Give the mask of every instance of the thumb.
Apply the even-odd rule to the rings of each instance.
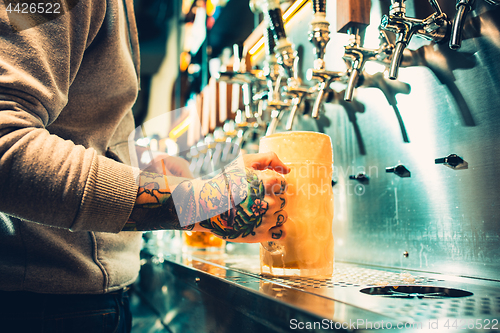
[[[269,152],[265,153],[250,154],[244,155],[245,166],[250,167],[257,170],[263,170],[270,169],[283,174],[286,174],[290,172],[290,170],[278,157],[274,152]]]

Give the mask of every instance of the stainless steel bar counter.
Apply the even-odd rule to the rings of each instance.
[[[402,269],[391,269],[336,262],[333,277],[325,279],[298,277],[281,278],[261,276],[259,270],[258,244],[228,244],[226,252],[192,251],[175,251],[158,247],[143,253],[143,264],[140,278],[134,289],[140,297],[136,301],[147,305],[158,317],[156,324],[171,332],[285,332],[298,331],[311,332],[387,330],[424,331],[500,331],[500,283],[496,281],[429,273]]]

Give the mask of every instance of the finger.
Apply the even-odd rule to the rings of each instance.
[[[283,174],[286,174],[290,172],[290,170],[278,157],[274,152],[268,152],[264,153],[252,154],[246,158],[246,162],[248,162],[253,169],[259,170],[263,170],[270,169]]]
[[[286,236],[286,232],[284,227],[282,226],[278,226],[280,227],[274,227],[270,229],[269,230],[269,235],[272,240],[280,240],[285,238]]]
[[[279,204],[280,205],[278,209],[279,210],[281,210],[285,208],[287,204],[286,197],[283,195],[279,195],[281,196],[277,196],[277,200],[276,200]]]
[[[263,182],[266,195],[274,195],[272,194],[278,195],[283,194],[286,190],[286,181],[284,177],[280,174],[272,170],[263,170],[260,175]]]
[[[287,221],[288,215],[286,211],[285,210],[281,210],[277,212],[274,215],[276,219],[276,225],[277,227],[281,226]]]

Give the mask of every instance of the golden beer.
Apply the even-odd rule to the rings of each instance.
[[[187,231],[183,233],[183,242],[185,247],[195,249],[214,248],[223,249],[226,243],[224,240],[217,237],[209,232],[203,232]]]
[[[287,182],[286,203],[285,209],[289,215],[285,226],[287,234],[286,239],[275,241],[280,251],[270,252],[261,247],[260,252],[262,274],[278,276],[329,276],[333,275],[334,257],[334,243],[332,230],[333,214],[333,193],[332,189],[333,155],[330,137],[324,134],[313,132],[286,132],[263,137],[260,142],[259,152],[266,152],[273,151],[292,170],[285,177]]]

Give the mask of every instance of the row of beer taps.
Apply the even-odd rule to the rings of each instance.
[[[441,9],[437,0],[428,0],[434,12],[424,19],[408,17],[406,10],[406,0],[392,0],[388,15],[383,15],[379,27],[379,48],[364,48],[364,32],[370,21],[371,0],[337,0],[337,15],[344,8],[346,13],[358,13],[350,17],[344,17],[342,26],[337,22],[338,32],[345,33],[350,37],[344,48],[343,59],[346,65],[345,71],[333,71],[326,69],[325,52],[330,39],[330,24],[326,18],[327,0],[312,0],[313,16],[309,26],[308,37],[313,46],[314,60],[306,75],[307,84],[299,77],[298,66],[299,58],[294,46],[287,38],[279,0],[249,0],[252,11],[263,13],[265,25],[263,36],[265,48],[265,57],[261,69],[251,69],[245,49],[241,58],[238,51],[234,52],[234,64],[232,70],[220,71],[217,81],[240,85],[242,90],[244,111],[239,111],[235,121],[227,122],[224,127],[207,136],[197,147],[197,154],[193,150],[192,171],[197,174],[217,169],[227,161],[232,152],[246,140],[256,140],[261,135],[269,135],[275,133],[284,116],[288,115],[283,129],[291,130],[299,110],[304,109],[304,101],[311,101],[311,107],[304,112],[317,120],[325,102],[333,101],[352,102],[355,89],[361,86],[375,87],[381,90],[396,113],[401,129],[403,141],[410,142],[396,104],[396,94],[411,92],[408,84],[397,81],[399,68],[405,66],[405,58],[412,56],[406,49],[413,36],[417,35],[436,43],[449,40],[449,47],[453,50],[460,49],[462,41],[462,32],[467,14],[472,10],[475,0],[456,0],[457,13],[452,22]],[[369,74],[364,71],[365,65],[369,60],[385,65],[388,73]],[[330,87],[334,81],[346,85],[342,97],[336,98],[337,93]],[[500,0],[483,0],[492,5],[500,4]],[[226,146],[217,149],[217,142],[224,142]],[[208,163],[210,158],[217,160],[216,165]]]

